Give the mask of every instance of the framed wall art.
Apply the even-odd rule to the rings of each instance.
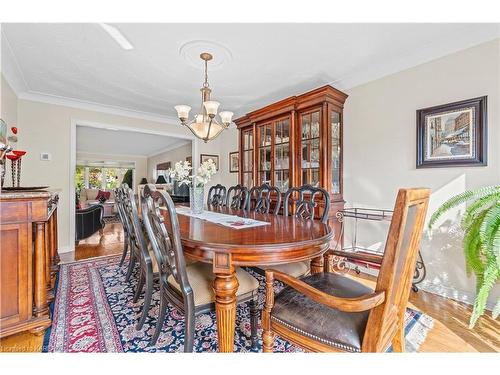
[[[237,151],[229,153],[229,172],[232,173],[238,173],[239,171],[239,153],[240,152]]]
[[[487,166],[487,96],[476,98],[418,110],[416,114],[417,122],[417,156],[416,168],[422,168],[466,166]]]
[[[207,160],[212,159],[216,165],[216,169],[219,170],[219,155],[212,155],[204,154],[200,154],[200,163],[202,163]]]

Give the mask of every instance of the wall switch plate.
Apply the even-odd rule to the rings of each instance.
[[[40,153],[40,160],[45,161],[50,161],[51,159],[51,154],[49,153]]]

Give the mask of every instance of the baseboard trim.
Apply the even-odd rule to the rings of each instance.
[[[58,253],[62,254],[63,253],[68,253],[72,251],[73,250],[69,247],[71,246],[63,246],[58,248]]]

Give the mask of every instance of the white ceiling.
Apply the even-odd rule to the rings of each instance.
[[[135,132],[131,131],[115,130],[83,126],[77,126],[76,139],[77,152],[93,153],[115,155],[124,155],[149,156],[181,146],[192,141],[159,135]]]
[[[123,50],[98,24],[6,24],[2,25],[2,40],[6,47],[2,56],[2,68],[10,83],[24,96],[44,100],[68,100],[80,103],[104,105],[116,109],[124,109],[150,115],[175,117],[174,104],[188,104],[195,108],[200,104],[199,90],[203,79],[201,60],[197,63],[197,55],[204,50],[215,53],[214,69],[209,68],[209,76],[214,98],[222,103],[221,109],[232,110],[238,116],[276,100],[330,83],[340,89],[346,89],[492,39],[500,37],[499,24],[138,24],[114,24],[134,46],[132,51]]]

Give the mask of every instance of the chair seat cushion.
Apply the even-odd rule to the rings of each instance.
[[[297,262],[285,264],[266,266],[260,266],[258,267],[264,270],[269,269],[273,269],[287,274],[297,278],[302,276],[308,274],[310,270],[310,261],[304,261],[302,262]]]
[[[212,285],[215,276],[212,271],[212,264],[197,262],[191,264],[186,267],[187,274],[189,282],[193,290],[195,306],[200,306],[215,302],[215,297]],[[237,292],[237,297],[242,296],[257,290],[259,286],[257,279],[256,279],[247,272],[240,268],[236,268],[236,275],[239,285]],[[181,291],[179,285],[172,275],[170,275],[166,282],[180,293]]]
[[[353,352],[360,352],[369,312],[343,312],[318,303],[290,287],[285,287],[275,298],[275,303],[271,313],[271,320],[281,324],[293,331],[341,350]],[[364,285],[346,277],[331,273],[318,273],[306,277],[300,280],[332,296],[349,298],[358,297],[374,292]]]

